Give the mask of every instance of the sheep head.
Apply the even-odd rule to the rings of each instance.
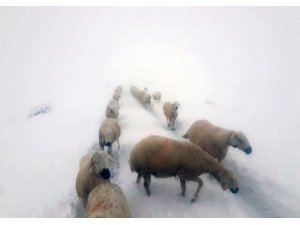
[[[220,177],[220,182],[221,186],[224,191],[228,189],[229,188],[232,193],[237,193],[239,190],[238,184],[237,180],[232,172],[227,170],[224,170]]]
[[[92,158],[91,159],[91,164],[93,171],[97,174],[99,174],[106,180],[110,178],[109,162],[112,161],[113,161],[111,157],[108,153],[104,152],[95,152]]]
[[[178,107],[180,107],[180,105],[176,100],[173,104],[173,108],[176,110],[178,110]]]
[[[252,150],[252,149],[245,135],[241,132],[235,132],[231,135],[230,140],[230,145],[235,148],[237,148],[243,151],[247,154],[251,154]]]

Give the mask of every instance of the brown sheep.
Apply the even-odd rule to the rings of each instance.
[[[87,203],[86,212],[85,217],[109,218],[126,218],[130,217],[129,207],[126,199],[121,189],[118,185],[107,182],[97,185],[89,195]]]
[[[239,189],[236,179],[232,172],[226,169],[213,158],[199,147],[188,141],[179,141],[164,137],[152,135],[142,139],[142,140],[135,145],[131,152],[129,162],[131,170],[138,173],[137,179],[137,183],[139,183],[142,176],[144,180],[144,185],[147,195],[151,195],[150,189],[151,175],[160,178],[175,176],[179,178],[180,180],[182,192],[182,196],[185,196],[186,188],[186,181],[193,181],[198,183],[198,187],[192,198],[192,203],[198,198],[200,190],[204,182],[198,176],[204,173],[209,173],[220,183],[223,190],[230,189],[232,193],[237,193]]]
[[[152,96],[154,100],[154,102],[160,102],[161,98],[161,93],[159,92],[154,92]]]
[[[101,149],[104,150],[104,146],[108,146],[108,152],[111,156],[112,152],[112,145],[116,140],[118,144],[118,149],[120,148],[119,139],[119,138],[121,134],[121,130],[119,125],[116,119],[110,118],[106,118],[102,123],[99,130],[99,144]]]
[[[183,137],[188,139],[195,144],[201,147],[205,151],[218,160],[219,162],[224,159],[228,151],[229,146],[243,150],[247,154],[249,154],[253,151],[246,137],[242,132],[238,132],[218,127],[212,124],[206,120],[199,120],[194,122]]]
[[[81,158],[80,163],[80,167],[79,172],[76,179],[76,188],[77,194],[81,199],[84,207],[86,208],[88,197],[90,192],[99,184],[103,183],[110,182],[109,177],[110,179],[109,161],[113,159],[105,152],[93,152],[87,154]]]
[[[178,111],[177,111],[179,106],[180,106],[178,102],[174,102],[173,104],[169,102],[165,102],[167,103],[164,103],[163,108],[164,113],[167,119],[167,124],[169,128],[170,126],[172,130],[175,130],[174,124],[175,126],[175,121],[178,115]]]

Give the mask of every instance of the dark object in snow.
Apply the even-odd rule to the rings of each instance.
[[[32,109],[28,117],[30,118],[41,114],[45,114],[51,111],[52,107],[53,106],[47,105],[42,105],[37,107],[36,107]]]
[[[104,168],[100,173],[101,176],[106,180],[110,178],[111,177],[110,170],[108,168]]]

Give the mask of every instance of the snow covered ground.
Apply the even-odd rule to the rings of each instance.
[[[113,182],[121,186],[128,201],[133,217],[300,217],[299,149],[298,145],[300,122],[299,64],[300,52],[300,7],[150,7],[50,7],[0,7],[0,13],[0,194],[0,217],[83,217],[83,210],[75,190],[75,181],[80,157],[87,152],[98,149],[98,129],[104,117],[104,109],[117,85],[123,85],[119,122],[122,130],[119,151],[114,144],[114,156],[117,162],[113,169]],[[136,174],[130,171],[128,160],[131,149],[141,138],[151,134],[158,134],[178,139],[196,119],[206,119],[225,128],[244,131],[253,147],[253,153],[249,156],[231,147],[223,165],[235,173],[241,190],[236,196],[227,191],[223,191],[218,183],[206,175],[201,175],[204,181],[198,201],[192,205],[189,199],[197,186],[191,182],[187,184],[187,197],[179,197],[180,185],[176,179],[152,179],[151,186],[152,196],[147,198],[143,185],[135,184]],[[157,90],[162,91],[162,103],[152,103],[153,112],[146,111],[129,92],[130,85],[147,88],[151,93]],[[162,109],[163,102],[175,100],[181,104],[176,131],[168,131]],[[52,110],[29,117],[32,111],[49,105]]]

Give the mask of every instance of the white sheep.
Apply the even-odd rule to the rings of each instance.
[[[152,96],[154,100],[154,102],[160,102],[161,98],[161,93],[157,91],[158,92],[154,92]]]
[[[243,151],[247,154],[249,154],[253,151],[246,137],[243,133],[218,127],[206,120],[196,120],[183,136],[184,138],[188,138],[190,141],[199,146],[205,151],[209,153],[212,156],[220,161],[224,159],[228,151],[228,147],[231,146],[239,149]]]
[[[85,217],[96,218],[126,218],[130,217],[130,213],[128,204],[126,199],[121,189],[118,185],[106,182],[107,183],[102,183],[96,186],[89,195],[87,203],[86,212]]]
[[[152,135],[144,138],[135,145],[131,152],[129,162],[131,170],[137,172],[137,183],[139,183],[142,176],[144,180],[144,185],[147,195],[151,195],[150,189],[151,175],[156,177],[163,178],[174,176],[179,178],[180,180],[182,192],[182,196],[185,196],[186,188],[186,181],[193,181],[198,183],[197,189],[193,196],[192,201],[193,203],[198,198],[200,190],[204,182],[198,176],[204,173],[209,173],[220,183],[223,190],[230,189],[232,193],[237,193],[239,189],[236,179],[232,172],[226,169],[218,162],[202,149],[191,142],[174,140],[166,137],[156,136]]]
[[[172,130],[175,130],[174,124],[175,126],[175,121],[178,115],[178,111],[177,111],[179,106],[180,106],[178,102],[174,102],[173,104],[169,102],[165,102],[167,103],[164,103],[163,108],[164,113],[167,119],[167,124],[169,128],[170,126]]]
[[[76,188],[77,194],[81,199],[84,207],[86,208],[88,197],[90,192],[99,184],[109,182],[110,175],[109,164],[110,160],[112,160],[111,156],[104,152],[92,152],[83,156],[80,161],[80,168],[76,180]]]
[[[121,130],[119,125],[116,119],[110,118],[106,118],[102,123],[99,130],[99,144],[101,149],[104,150],[104,146],[108,146],[108,152],[111,156],[112,152],[112,145],[116,140],[118,144],[118,149],[120,148],[119,139],[119,138],[121,134]]]

